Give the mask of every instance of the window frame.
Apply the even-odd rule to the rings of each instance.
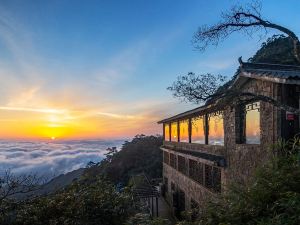
[[[186,119],[182,119],[178,121],[178,131],[179,129],[178,136],[179,142],[183,143],[191,143],[190,142],[190,122],[189,118],[184,118]],[[185,122],[187,122],[187,141],[185,141],[183,142],[182,139],[181,128],[181,124]]]
[[[260,145],[261,143],[261,130],[262,132],[261,125],[261,102],[259,101],[255,101],[244,105],[244,121],[243,126],[244,124],[244,131],[245,139],[244,137],[245,144],[252,145]],[[256,110],[257,110],[259,114],[259,128],[259,143],[251,143],[247,142],[247,111],[253,111]],[[247,106],[250,105],[251,105],[252,109],[248,110],[247,110]],[[258,107],[257,105],[258,103]],[[257,108],[254,108],[255,107]]]
[[[225,135],[224,118],[224,111],[222,110],[217,111],[211,112],[206,114],[206,126],[205,124],[206,128],[206,144],[212,146],[225,146]],[[211,144],[210,141],[210,126],[209,122],[210,118],[209,119],[210,115],[216,116],[220,116],[222,117],[223,129],[223,140],[222,144]]]
[[[173,142],[180,142],[179,139],[179,123],[178,121],[174,121],[170,123],[170,141]],[[173,124],[176,124],[176,135],[174,138],[172,131],[173,130],[172,127]]]
[[[204,139],[204,143],[201,143],[193,142],[193,127],[190,128],[191,132],[190,136],[191,142],[189,143],[198,144],[207,144],[207,129],[206,118],[206,114],[201,114],[203,115],[198,115],[190,118],[190,126],[193,126],[193,119],[196,120],[198,118],[202,117],[203,123],[203,127]]]
[[[164,141],[171,141],[171,127],[170,123],[164,123],[163,126],[163,131]],[[167,125],[169,128],[169,133],[167,138],[166,136],[166,131],[165,133],[166,130],[165,129]]]
[[[168,165],[170,165],[170,153],[166,151],[163,151],[163,162]]]
[[[242,104],[236,107],[235,112],[235,118],[236,140],[236,144],[253,145],[261,145],[261,139],[262,139],[261,135],[262,131],[261,120],[261,101],[253,101],[246,104]],[[259,103],[258,111],[259,113],[259,143],[247,143],[247,139],[246,126],[247,120],[246,109],[247,105],[253,104],[257,104],[255,103]]]
[[[169,161],[170,159],[170,164],[169,165],[173,168],[177,170],[177,155],[174,153],[169,153],[169,158],[170,156]]]
[[[224,111],[222,110],[217,110],[219,111],[208,112],[203,114],[199,113],[189,117],[182,118],[166,123],[165,122],[163,128],[164,136],[164,140],[172,142],[196,144],[201,145],[221,146],[225,147],[225,136],[224,115]],[[210,130],[209,123],[209,118],[211,115],[214,116],[220,116],[222,117],[223,139],[221,143],[222,144],[216,144],[210,143],[210,139],[209,130]],[[193,142],[193,132],[192,123],[195,118],[195,121],[198,117],[202,117],[203,122],[204,142],[205,143],[199,143]],[[180,126],[183,121],[187,121],[187,129],[188,137],[186,141],[182,142],[181,139],[180,130],[181,132],[181,126]],[[165,127],[168,126],[169,128],[169,138],[166,140]],[[175,131],[176,130],[176,134],[174,138],[173,133],[172,131]],[[177,126],[175,130],[174,126]]]
[[[186,157],[179,155],[177,155],[177,159],[178,163],[177,168],[178,166],[178,171],[185,175],[188,175],[187,161]]]

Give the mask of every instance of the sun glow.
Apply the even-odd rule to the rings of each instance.
[[[118,137],[124,136],[124,132],[129,137],[135,135],[138,129],[140,129],[146,122],[148,126],[150,120],[156,121],[158,118],[146,117],[143,115],[133,115],[111,112],[104,112],[98,109],[88,108],[89,109],[72,110],[66,104],[62,109],[53,107],[49,108],[45,107],[38,108],[12,107],[0,106],[0,120],[1,124],[0,129],[0,138],[8,138],[43,139],[49,140],[66,139],[70,138],[74,139],[79,138]]]

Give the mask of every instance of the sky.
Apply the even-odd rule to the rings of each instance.
[[[197,106],[173,98],[171,93],[166,89],[179,76],[189,72],[222,74],[230,78],[238,67],[237,57],[241,56],[245,60],[254,54],[262,42],[258,37],[249,38],[241,34],[234,34],[216,47],[212,46],[202,52],[195,50],[191,43],[192,36],[200,25],[217,23],[222,11],[230,8],[237,1],[229,0],[192,0],[188,1],[172,0],[133,0],[121,1],[111,0],[93,1],[59,0],[45,1],[13,0],[0,0],[0,139],[55,139],[130,138],[137,134],[162,134],[162,127],[155,122],[159,120],[190,109]],[[283,1],[264,0],[262,14],[271,21],[281,24],[300,34],[299,18],[300,1],[290,0],[288,4]],[[239,1],[243,4],[250,1]]]

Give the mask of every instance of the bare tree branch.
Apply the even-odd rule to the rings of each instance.
[[[183,76],[179,76],[175,82],[171,86],[166,89],[170,90],[173,94],[173,96],[187,102],[191,102],[196,104],[207,103],[209,102],[216,105],[215,107],[222,108],[229,105],[234,106],[238,104],[246,104],[250,102],[257,101],[261,101],[269,103],[282,110],[288,111],[300,115],[300,110],[296,108],[291,107],[280,102],[270,97],[251,92],[239,90],[233,87],[229,88],[230,82],[225,83],[226,81],[225,77],[220,75],[206,74],[196,75],[193,73],[189,73]]]
[[[13,174],[12,174],[10,170],[6,170],[8,171],[5,171],[2,177],[0,177],[0,207],[3,202],[3,201],[7,201],[14,196],[18,194],[24,194],[40,189],[42,184],[44,183],[44,180],[36,175],[23,175],[17,176]]]
[[[197,104],[205,102],[209,99],[215,97],[220,86],[224,84],[226,80],[225,76],[220,75],[206,74],[196,75],[191,72],[186,75],[178,77],[176,81],[170,87],[166,88],[172,92],[173,92],[173,96],[180,99],[184,101],[191,102]]]
[[[264,31],[265,35],[269,29],[274,29],[283,33],[284,33],[293,40],[294,51],[294,55],[298,62],[300,62],[300,44],[299,39],[295,33],[289,29],[285,27],[271,22],[263,18],[261,14],[261,4],[259,1],[255,1],[255,2],[249,5],[244,6],[236,6],[232,7],[230,11],[221,14],[222,20],[216,24],[209,26],[205,25],[201,26],[198,30],[194,35],[193,39],[193,43],[196,48],[202,51],[205,50],[208,45],[218,45],[218,43],[226,38],[231,34],[235,32],[243,32],[251,37],[255,32],[260,31]]]

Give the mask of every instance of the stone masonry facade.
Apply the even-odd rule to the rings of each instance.
[[[260,144],[247,144],[243,141],[241,136],[242,128],[241,118],[242,114],[240,108],[236,106],[233,107],[229,105],[222,109],[223,114],[224,132],[224,145],[215,145],[188,143],[165,141],[161,148],[164,153],[163,172],[166,199],[173,208],[178,208],[178,201],[184,202],[184,206],[180,210],[189,210],[194,207],[195,201],[197,206],[201,207],[203,203],[206,199],[226,190],[226,187],[232,182],[241,182],[246,184],[252,176],[256,168],[268,160],[272,154],[273,145],[279,138],[283,136],[283,129],[285,121],[285,111],[268,102],[260,101]],[[255,79],[246,79],[242,78],[246,81],[240,82],[240,88],[241,90],[267,96],[280,102],[285,102],[286,97],[285,92],[290,89],[296,90],[296,85],[289,85],[275,82],[271,80]],[[202,115],[201,108],[197,113],[193,112],[193,115],[184,114],[180,116],[161,122],[165,124],[184,119],[188,119],[196,114]],[[299,121],[296,117],[293,126],[299,131]],[[200,172],[204,178],[198,178],[194,173]],[[182,193],[183,196],[178,197],[178,192]],[[192,167],[197,164],[197,169]],[[293,93],[298,96],[298,93]]]

